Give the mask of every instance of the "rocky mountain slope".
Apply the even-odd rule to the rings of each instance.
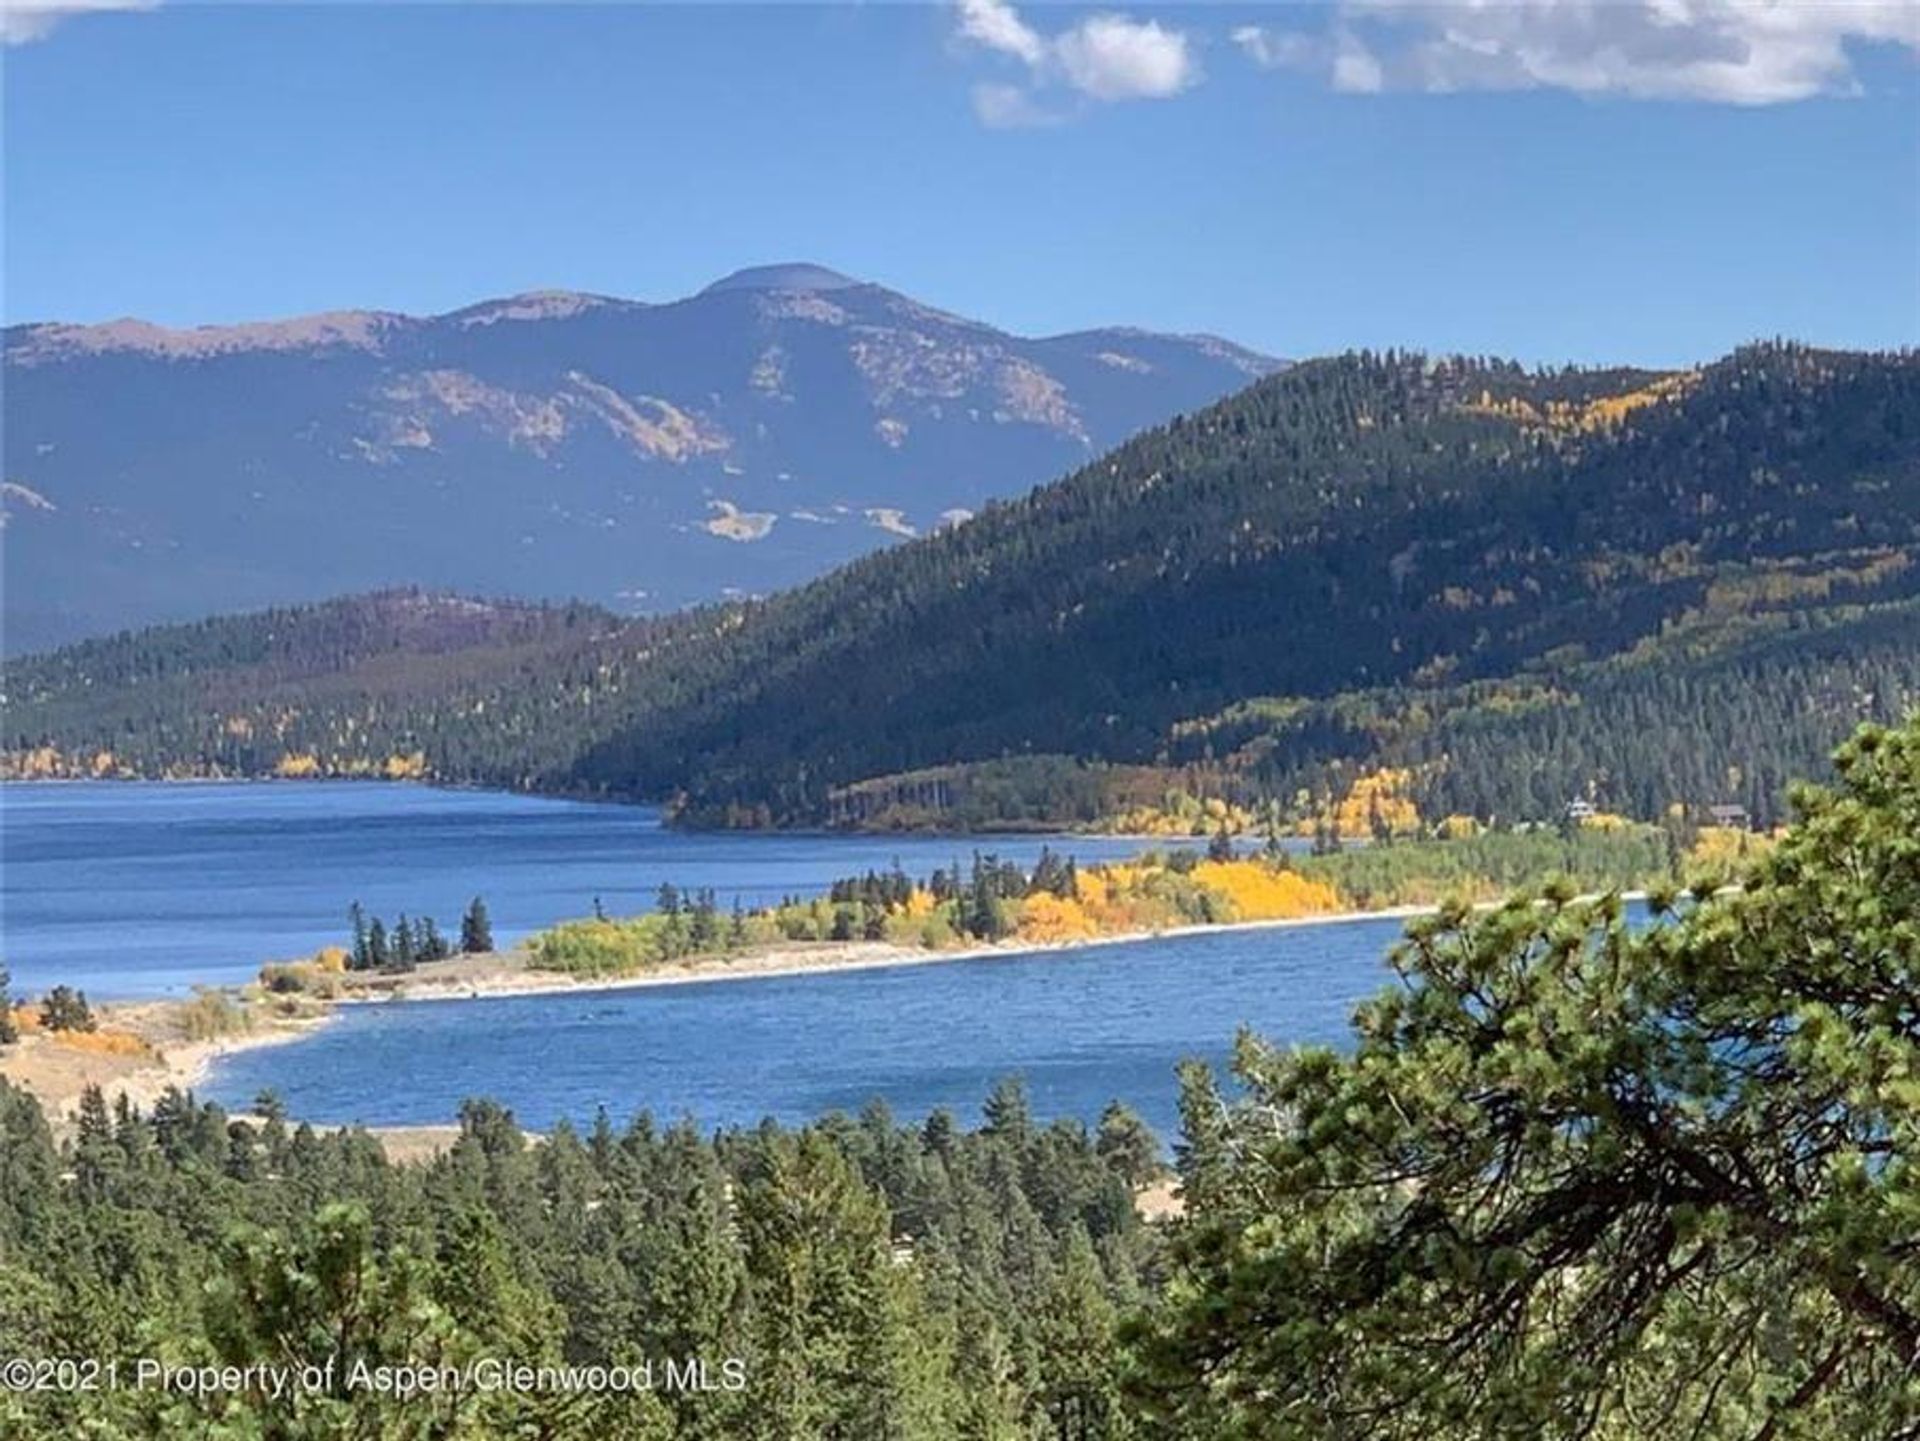
[[[584,601],[631,613],[787,587],[878,546],[933,529],[1071,469],[1138,430],[1238,389],[1278,363],[1220,340],[1114,329],[1035,339],[1018,337],[812,265],[743,270],[686,299],[659,304],[556,291],[516,296],[433,317],[346,311],[279,322],[171,330],[132,320],[97,325],[25,324],[5,331],[5,640],[14,653],[126,626],[401,584]]]

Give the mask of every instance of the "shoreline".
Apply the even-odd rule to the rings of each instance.
[[[180,1031],[181,1002],[163,999],[110,1002],[98,1007],[103,1029],[137,1038],[145,1049],[133,1054],[98,1051],[36,1032],[0,1054],[0,1076],[36,1095],[55,1126],[68,1125],[84,1088],[97,1085],[111,1104],[120,1095],[145,1110],[171,1087],[190,1092],[208,1083],[221,1062],[241,1053],[304,1040],[332,1024],[350,1006],[512,999],[548,995],[590,995],[686,984],[779,979],[937,965],[970,960],[1010,960],[1200,936],[1301,929],[1373,921],[1404,921],[1438,912],[1439,904],[1410,904],[1294,917],[1191,924],[1098,937],[966,945],[936,951],[878,941],[792,942],[734,955],[695,958],[650,972],[583,979],[531,967],[523,948],[431,963],[439,968],[345,983],[346,993],[311,999],[317,1010],[307,1015],[272,1017],[257,1007],[251,1027],[211,1039],[190,1039]],[[1621,892],[1623,901],[1644,900],[1645,891]],[[402,1127],[397,1133],[445,1130],[441,1127]],[[1477,902],[1475,910],[1494,909],[1501,901]],[[233,998],[238,988],[220,988]]]
[[[313,999],[317,1012],[296,1018],[275,1018],[256,1007],[251,1028],[200,1041],[179,1033],[181,1002],[164,998],[107,1002],[96,1008],[103,1030],[136,1036],[146,1049],[134,1055],[100,1052],[38,1032],[0,1054],[0,1076],[34,1093],[56,1124],[68,1122],[86,1086],[98,1086],[111,1104],[120,1095],[145,1110],[171,1087],[190,1092],[206,1085],[222,1062],[242,1053],[303,1040],[333,1024],[348,1007],[596,994],[677,985],[791,978],[937,965],[970,960],[1005,960],[1195,936],[1404,919],[1431,912],[1435,907],[1409,906],[1261,920],[1189,925],[1099,937],[970,945],[935,951],[884,942],[791,942],[737,955],[694,958],[655,971],[584,979],[531,967],[524,949],[460,957],[411,973],[348,981],[343,994]],[[223,994],[235,997],[238,987],[222,987]]]
[[[249,1029],[199,1041],[178,1034],[178,1003],[167,1001],[105,1003],[97,1011],[103,1034],[132,1037],[143,1047],[135,1051],[102,1051],[41,1032],[26,1035],[0,1055],[0,1077],[34,1095],[56,1128],[70,1120],[86,1088],[98,1087],[110,1106],[121,1096],[142,1110],[149,1110],[169,1088],[189,1092],[202,1085],[219,1062],[232,1054],[300,1041],[324,1026],[332,1017],[327,1014],[296,1019],[260,1017]]]
[[[722,827],[679,827],[666,817],[666,803],[597,792],[521,788],[423,777],[392,777],[380,775],[324,775],[302,776],[254,775],[217,776],[73,775],[0,776],[0,795],[8,788],[79,785],[149,785],[170,787],[391,785],[407,786],[458,794],[484,794],[658,812],[662,829],[682,829],[691,834],[834,838],[1030,839],[1121,841],[1149,846],[1168,845],[1205,846],[1211,835],[1103,830],[1094,825],[1078,829],[1056,823],[982,830],[975,828],[909,828],[808,826]],[[1364,837],[1349,839],[1349,845],[1366,845]],[[1288,837],[1304,848],[1308,843],[1304,837]]]
[[[1011,959],[1198,936],[1307,928],[1373,921],[1404,921],[1438,913],[1439,903],[1423,903],[1291,917],[1186,925],[1067,940],[988,943],[934,950],[875,941],[790,943],[737,955],[693,958],[655,971],[581,979],[563,972],[536,970],[524,962],[524,951],[495,953],[484,960],[512,963],[507,970],[465,977],[421,971],[370,981],[356,988],[362,993],[336,996],[327,1003],[334,1007],[516,998],[553,994],[591,994],[700,983],[788,978],[923,966],[974,960]],[[1622,902],[1644,902],[1648,892],[1638,889],[1619,892]],[[1473,902],[1475,911],[1493,910],[1505,902]],[[1595,894],[1575,898],[1588,901],[1600,898]],[[457,967],[458,960],[433,964]]]
[[[1063,940],[981,944],[936,950],[879,942],[793,943],[738,955],[695,958],[650,972],[582,979],[557,971],[540,971],[521,963],[508,974],[463,977],[419,971],[362,986],[361,993],[336,996],[330,1004],[341,1006],[496,999],[551,994],[585,994],[711,982],[787,978],[923,966],[965,961],[1008,959],[1201,936],[1415,918],[1437,912],[1437,905],[1409,905],[1378,909],[1332,912],[1316,915],[1181,926]]]
[[[330,1023],[332,1015],[325,1014],[301,1021],[276,1021],[260,1028],[210,1040],[190,1042],[161,1052],[162,1066],[172,1084],[183,1090],[191,1090],[202,1084],[217,1064],[232,1055],[304,1040]]]

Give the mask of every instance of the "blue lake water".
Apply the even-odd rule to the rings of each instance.
[[[803,1120],[882,1097],[903,1117],[946,1105],[969,1119],[1001,1076],[1024,1076],[1039,1115],[1094,1118],[1112,1098],[1132,1103],[1166,1136],[1174,1132],[1174,1065],[1188,1055],[1221,1061],[1242,1023],[1282,1040],[1342,1041],[1352,1003],[1387,981],[1383,959],[1400,923],[1384,920],[1214,934],[839,974],[716,981],[583,994],[353,1007],[311,1039],[230,1057],[213,1072],[208,1092],[233,1105],[272,1085],[304,1119],[375,1124],[449,1121],[463,1097],[492,1095],[537,1128],[564,1116],[585,1124],[602,1105],[621,1121],[640,1109],[709,1126]],[[301,955],[342,938],[347,904],[357,899],[373,914],[432,913],[448,928],[472,894],[486,896],[502,941],[602,903],[612,913],[646,909],[662,881],[760,905],[895,860],[918,874],[967,855],[976,843],[952,838],[678,833],[648,809],[380,784],[55,784],[0,787],[0,937],[19,992],[68,981],[97,997],[178,994],[195,982],[248,980],[264,959]],[[992,837],[979,847],[1026,860],[1047,843],[1085,859],[1135,853],[1137,840]]]
[[[1083,858],[1132,854],[1139,841],[1081,836],[956,838],[680,832],[665,828],[656,809],[382,783],[150,784],[106,782],[0,785],[0,949],[19,992],[33,993],[65,981],[98,998],[182,994],[195,982],[234,983],[250,979],[264,961],[302,956],[345,939],[347,907],[356,900],[375,916],[432,915],[450,932],[472,895],[484,895],[502,944],[564,918],[589,914],[597,896],[612,915],[648,909],[662,883],[715,890],[723,909],[737,896],[748,907],[821,890],[838,877],[900,863],[917,876],[980,848],[1025,861],[1046,844]]]
[[[562,1116],[584,1125],[602,1105],[620,1123],[643,1108],[668,1121],[689,1115],[705,1127],[751,1124],[768,1115],[794,1123],[884,1098],[899,1116],[917,1117],[941,1105],[972,1121],[993,1083],[1010,1074],[1025,1078],[1038,1116],[1095,1118],[1111,1099],[1125,1099],[1169,1139],[1176,1131],[1174,1066],[1186,1056],[1222,1061],[1243,1022],[1279,1039],[1341,1042],[1352,1004],[1389,980],[1383,956],[1402,926],[1395,920],[1365,920],[1179,937],[836,974],[708,981],[593,993],[352,1006],[312,1039],[236,1054],[216,1068],[208,1092],[230,1106],[244,1106],[264,1086],[279,1090],[294,1114],[317,1121],[393,1124],[448,1121],[465,1097],[487,1095],[511,1107],[523,1124],[543,1129]]]

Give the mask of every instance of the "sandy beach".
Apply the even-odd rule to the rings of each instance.
[[[102,1005],[97,1011],[103,1033],[115,1040],[131,1036],[141,1049],[99,1050],[94,1038],[41,1032],[22,1036],[17,1044],[0,1051],[0,1076],[35,1094],[52,1121],[68,1120],[87,1086],[99,1086],[110,1103],[123,1093],[132,1104],[147,1109],[170,1087],[189,1091],[201,1083],[217,1060],[236,1052],[300,1040],[326,1021],[324,1016],[292,1021],[255,1016],[252,1028],[210,1040],[189,1039],[179,1027],[180,1004],[164,1000]]]

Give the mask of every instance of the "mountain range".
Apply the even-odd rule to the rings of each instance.
[[[1050,486],[771,598],[634,621],[590,607],[534,607],[407,591],[151,630],[8,666],[6,753],[13,774],[392,774],[670,801],[685,820],[720,824],[1037,825],[1101,820],[1175,790],[1301,815],[1389,788],[1429,819],[1550,820],[1575,799],[1644,816],[1738,804],[1763,821],[1782,815],[1789,780],[1818,773],[1831,746],[1864,719],[1894,720],[1920,700],[1920,355],[1832,352],[1772,342],[1685,370],[1527,370],[1504,361],[1362,353],[1304,362],[1136,437]]]
[[[583,600],[628,614],[789,587],[879,546],[941,527],[1079,465],[1138,430],[1238,389],[1281,363],[1218,339],[1115,329],[1024,339],[818,266],[792,263],[740,271],[685,299],[659,304],[565,291],[518,295],[431,317],[353,310],[268,323],[169,329],[141,322],[13,325],[4,335],[5,641],[14,654],[125,627],[405,584],[532,598]]]

